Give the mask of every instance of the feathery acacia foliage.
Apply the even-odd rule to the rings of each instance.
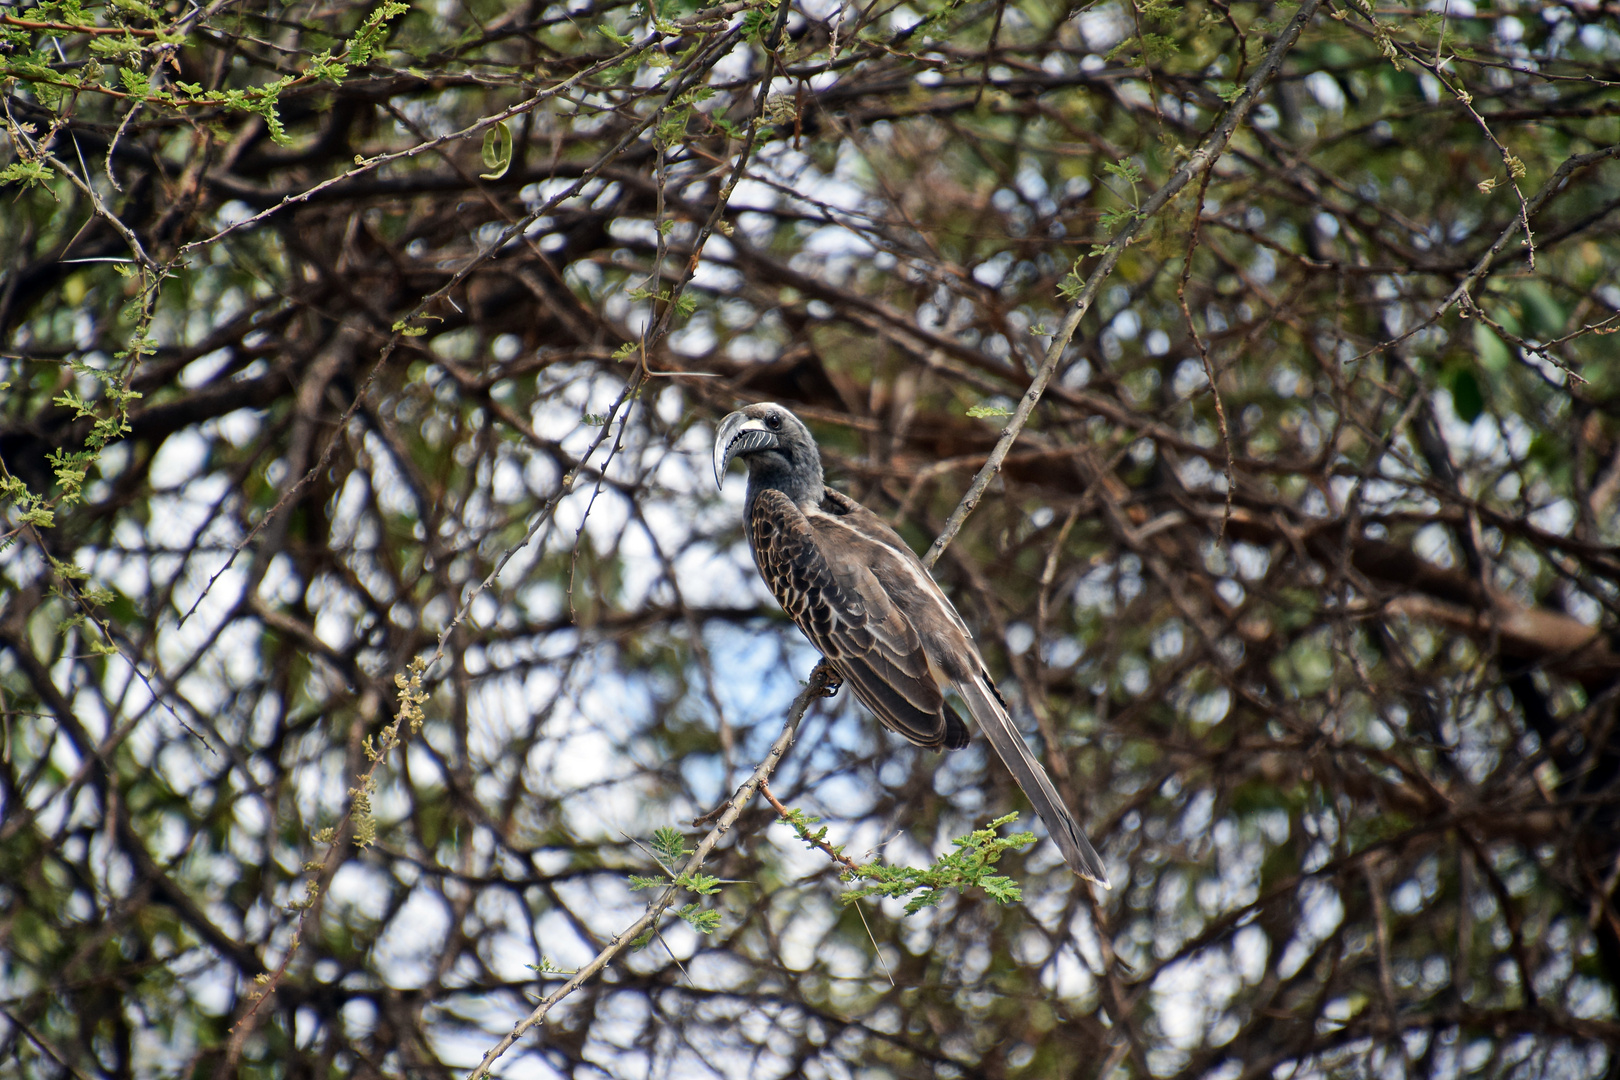
[[[49,0],[0,7],[0,465],[0,1060],[20,1076],[446,1076],[472,1069],[519,1019],[637,920],[651,879],[690,884],[655,932],[562,1000],[495,1065],[546,1075],[1202,1077],[1601,1075],[1615,1069],[1620,959],[1617,699],[1620,562],[1620,279],[1620,28],[1612,3],[1449,0],[1414,9],[1355,0],[825,3],[262,3]],[[922,547],[938,536],[1027,390],[1051,374],[993,483],[935,568],[1111,867],[1115,890],[1094,896],[1045,845],[996,852],[996,877],[906,917],[901,899],[845,903],[840,861],[919,867],[1019,804],[1015,786],[979,747],[943,758],[900,745],[841,697],[814,705],[771,783],[799,830],[751,802],[699,872],[675,874],[694,817],[725,801],[764,756],[814,659],[753,577],[734,500],[707,477],[710,422],[743,400],[781,400],[816,429],[833,479]]]

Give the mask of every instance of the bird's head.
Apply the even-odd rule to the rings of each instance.
[[[823,493],[823,476],[818,448],[810,432],[801,421],[786,409],[773,403],[758,403],[727,415],[718,426],[713,456],[717,485],[723,487],[725,473],[733,458],[742,458],[749,468],[750,491],[762,488],[778,488],[800,505],[820,503]]]

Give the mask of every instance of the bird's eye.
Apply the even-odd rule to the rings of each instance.
[[[765,419],[765,423],[770,429],[775,430],[780,429],[782,425],[782,417],[778,414],[769,414]]]

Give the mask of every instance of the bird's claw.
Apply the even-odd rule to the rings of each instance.
[[[843,680],[836,676],[831,676],[825,682],[819,695],[825,698],[831,698],[837,695],[843,684]]]

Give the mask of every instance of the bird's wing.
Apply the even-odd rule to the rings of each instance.
[[[931,631],[942,648],[947,640],[954,642],[958,634],[971,644],[972,633],[943,591],[909,546],[883,519],[849,497],[828,487],[822,508],[836,524],[873,542],[876,559],[870,566],[884,589],[898,606],[909,613],[931,611],[927,624],[917,626],[928,646],[927,636]]]
[[[885,597],[904,614],[920,638],[932,670],[955,691],[1046,825],[1069,866],[1081,876],[1109,888],[1104,864],[1045,772],[1028,747],[990,679],[965,623],[938,585],[898,535],[865,507],[829,489],[825,505],[832,515],[811,515],[822,536],[846,531],[873,541],[861,549],[864,561]]]
[[[872,555],[857,537],[819,532],[787,495],[767,488],[752,499],[749,521],[751,547],[761,575],[784,610],[811,642],[832,663],[881,722],[914,743],[931,748],[958,747],[967,741],[966,725],[947,707],[916,630],[878,583],[868,566]]]

